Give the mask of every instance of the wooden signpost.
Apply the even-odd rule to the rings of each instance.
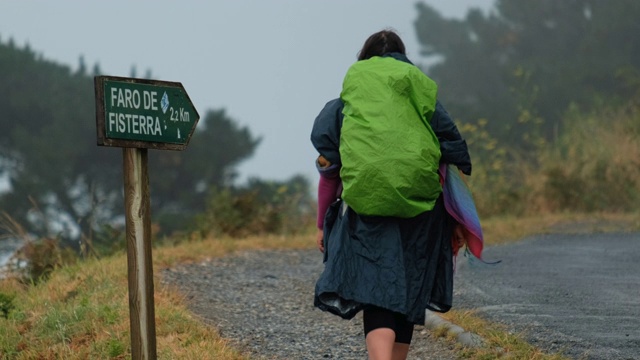
[[[147,149],[170,150],[184,150],[188,143],[199,119],[199,115],[181,83],[109,76],[96,76],[94,80],[96,100],[97,145],[123,148],[123,162],[128,274],[131,344],[132,359],[157,359],[156,342],[153,275],[151,248],[151,224]]]

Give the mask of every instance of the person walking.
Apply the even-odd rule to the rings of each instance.
[[[311,133],[311,142],[319,154],[316,163],[320,176],[318,186],[317,246],[323,253],[324,270],[315,284],[314,307],[349,320],[362,311],[365,342],[370,360],[407,359],[415,324],[424,325],[426,309],[446,313],[452,306],[454,254],[465,236],[459,224],[446,210],[442,193],[442,175],[439,170],[443,164],[451,164],[467,175],[471,174],[471,163],[467,145],[450,116],[437,98],[437,85],[407,58],[405,47],[400,37],[392,29],[373,33],[365,42],[358,55],[358,61],[349,68],[345,76],[340,97],[328,102],[315,119]]]

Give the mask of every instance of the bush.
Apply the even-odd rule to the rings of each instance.
[[[492,137],[486,129],[487,120],[481,119],[475,123],[461,124],[460,129],[468,144],[473,166],[472,175],[468,180],[469,186],[474,195],[478,210],[482,216],[498,215],[507,213],[514,215],[522,214],[525,208],[522,200],[525,190],[522,183],[514,180],[521,179],[526,175],[520,173],[526,169],[519,165],[522,161],[512,149],[508,149],[500,144],[496,138]]]
[[[541,172],[544,196],[550,209],[554,211],[569,210],[587,212],[601,211],[624,212],[640,210],[640,137],[640,112],[637,107],[630,106],[622,109],[614,110],[606,110],[585,114],[573,109],[565,120],[565,127],[554,148],[548,149],[541,154],[543,167]]]
[[[39,282],[47,279],[52,272],[56,269],[66,265],[75,263],[78,258],[77,254],[71,249],[61,247],[58,239],[45,238],[34,241],[29,241],[16,253],[19,260],[19,265],[16,270],[22,273],[25,281],[32,282]]]
[[[469,180],[480,214],[486,216],[507,214],[514,215],[533,215],[545,212],[562,212],[566,211],[583,212],[631,212],[640,210],[640,110],[638,106],[630,105],[620,109],[603,109],[586,114],[573,107],[566,115],[557,138],[554,142],[536,142],[535,151],[526,154],[518,153],[515,149],[504,149],[483,130],[482,121],[461,126],[461,131],[468,141],[474,166],[473,175]]]
[[[198,217],[198,225],[200,230],[205,236],[211,234],[217,235],[224,234],[234,237],[240,237],[263,234],[295,234],[306,230],[313,224],[315,213],[315,204],[310,198],[307,180],[301,177],[295,177],[286,182],[250,180],[247,186],[236,188],[213,189],[210,193],[205,213]]]
[[[15,308],[14,302],[15,296],[16,295],[11,295],[0,292],[0,315],[5,318],[8,318],[9,313]]]

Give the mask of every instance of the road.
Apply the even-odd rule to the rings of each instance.
[[[477,309],[479,315],[493,321],[505,324],[512,330],[524,333],[530,343],[550,353],[561,353],[573,359],[640,359],[640,233],[602,233],[604,234],[548,235],[532,237],[514,244],[486,247],[483,256],[488,260],[503,260],[499,265],[486,265],[459,257],[455,280],[454,308],[466,308]]]

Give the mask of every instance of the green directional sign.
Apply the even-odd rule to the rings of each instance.
[[[186,147],[199,119],[198,113],[181,83],[164,81],[104,76],[96,76],[95,81],[97,126],[98,134],[98,145],[109,146],[182,150]]]

